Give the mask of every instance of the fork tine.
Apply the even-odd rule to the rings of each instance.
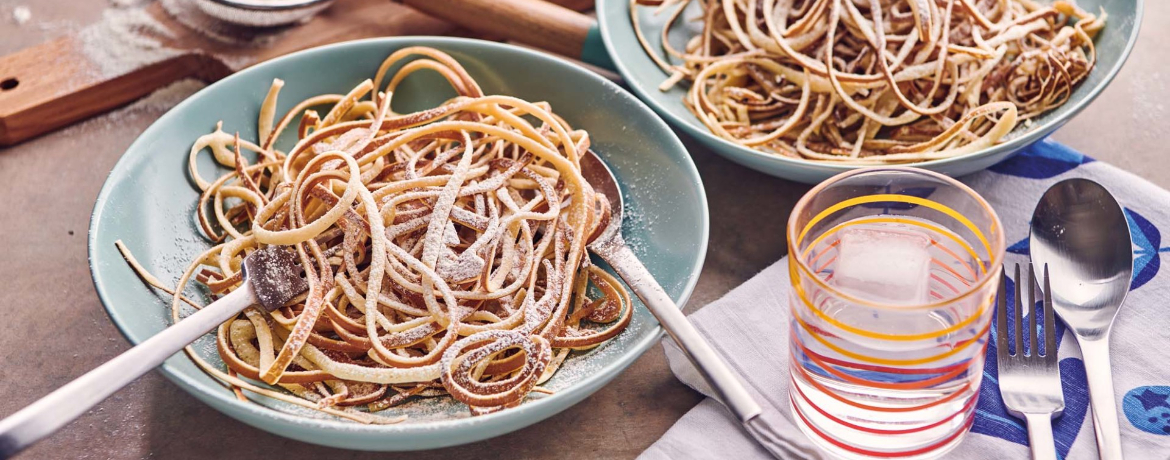
[[[1001,266],[1000,278],[997,293],[996,319],[997,335],[997,357],[999,362],[1002,363],[1009,357],[1008,346],[1006,318],[1007,313],[1006,290],[1006,268]]]
[[[1022,281],[1020,265],[1016,263],[1015,268],[1014,326],[1014,344],[1013,355],[1017,356],[1021,356],[1024,350],[1022,340],[1022,329],[1023,323],[1022,310],[1023,298],[1021,294],[1021,289]]]
[[[1043,291],[1044,326],[1045,330],[1045,359],[1049,364],[1053,364],[1057,362],[1056,337],[1056,331],[1048,266],[1046,263],[1043,268],[1043,282],[1044,286]]]
[[[1029,262],[1028,266],[1027,305],[1029,310],[1028,319],[1028,355],[1034,357],[1040,356],[1038,351],[1037,344],[1038,340],[1037,335],[1038,331],[1037,326],[1037,318],[1035,292],[1038,287],[1035,278],[1035,273],[1033,264]]]

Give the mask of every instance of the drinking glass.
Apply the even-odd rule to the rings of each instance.
[[[994,302],[995,281],[1005,250],[1002,224],[988,203],[966,185],[943,175],[919,169],[899,167],[873,167],[840,174],[816,186],[799,201],[791,215],[787,230],[790,282],[790,408],[797,424],[819,447],[844,458],[937,458],[956,446],[970,428],[979,391]]]

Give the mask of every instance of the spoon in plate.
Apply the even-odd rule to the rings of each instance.
[[[705,379],[721,401],[742,424],[744,428],[764,449],[777,458],[820,458],[817,454],[784,439],[761,417],[762,409],[737,376],[699,333],[625,242],[621,234],[623,206],[622,194],[612,170],[593,152],[589,151],[580,160],[583,177],[596,191],[604,195],[610,210],[610,218],[602,233],[589,244],[589,250],[607,262],[642,301]]]
[[[1038,267],[1047,266],[1050,274],[1052,302],[1056,313],[1074,335],[1082,352],[1087,378],[1098,450],[1102,460],[1117,460],[1122,458],[1116,401],[1111,374],[1109,340],[1112,325],[1131,283],[1133,252],[1127,219],[1121,207],[1112,195],[1101,185],[1088,179],[1076,178],[1057,183],[1047,190],[1036,207],[1031,221],[1030,248],[1032,263]]]

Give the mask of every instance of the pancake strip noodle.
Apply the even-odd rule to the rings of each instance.
[[[571,351],[595,348],[624,331],[632,318],[631,298],[614,276],[590,264],[585,247],[609,218],[602,199],[582,177],[579,160],[589,147],[588,133],[573,129],[546,104],[486,94],[457,61],[436,49],[416,47],[399,50],[386,59],[373,77],[344,94],[326,94],[303,100],[278,119],[276,105],[284,82],[275,79],[261,107],[255,142],[217,130],[196,140],[190,151],[189,174],[201,192],[196,216],[205,236],[216,244],[193,261],[172,290],[145,271],[119,241],[124,256],[148,283],[173,294],[183,292],[194,279],[214,298],[241,286],[243,257],[262,246],[279,245],[294,247],[309,282],[309,290],[270,314],[257,305],[221,325],[214,338],[227,369],[205,362],[188,346],[187,353],[203,370],[233,389],[241,400],[260,395],[365,423],[393,423],[406,418],[381,413],[412,398],[449,396],[467,405],[474,416],[520,405],[532,392],[551,393],[542,387]],[[409,113],[393,112],[394,93],[405,78],[423,70],[443,77],[458,96],[430,109]],[[195,163],[205,150],[230,171],[212,180],[202,177]],[[172,318],[179,321],[181,302],[199,307],[190,297],[173,295]],[[273,147],[281,137],[297,139],[288,153]]]
[[[1107,14],[1094,15],[1065,0],[1044,4],[1031,0],[630,0],[631,21],[642,47],[668,77],[659,89],[664,91],[683,81],[690,82],[684,104],[713,134],[744,147],[791,158],[857,165],[909,163],[948,158],[975,152],[1001,142],[1021,121],[1026,128],[1032,119],[1064,104],[1097,63],[1093,39],[1104,26]],[[661,50],[654,49],[643,30],[641,12],[650,7],[665,17],[661,31]],[[679,18],[694,3],[698,25],[684,29]],[[676,29],[688,38],[681,50],[667,39]]]

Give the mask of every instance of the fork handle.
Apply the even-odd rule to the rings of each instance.
[[[1028,429],[1029,439],[1029,443],[1033,460],[1057,460],[1056,451],[1052,427],[1052,414],[1024,414]]]
[[[629,286],[656,318],[662,326],[679,346],[704,378],[709,383],[721,402],[742,422],[747,422],[761,413],[762,409],[743,385],[736,374],[701,335],[631,250],[618,235],[607,244],[594,248],[594,252],[607,262]]]
[[[249,282],[239,288],[111,360],[47,395],[21,410],[0,421],[0,459],[9,458],[78,417],[117,391],[164,362],[167,358],[180,351],[187,345],[257,301]]]

